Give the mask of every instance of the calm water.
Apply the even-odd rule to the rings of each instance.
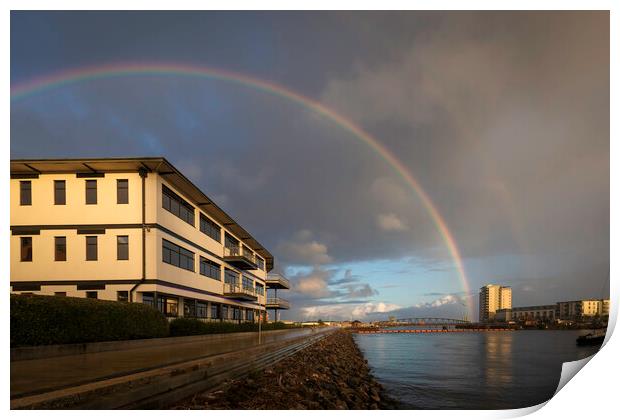
[[[563,362],[585,358],[595,353],[599,347],[577,347],[574,340],[584,331],[553,331],[530,330],[508,332],[424,334],[381,334],[355,335],[356,341],[366,357],[377,380],[382,383],[390,395],[399,400],[405,409],[497,409],[520,408],[542,403],[552,397],[558,385]]]

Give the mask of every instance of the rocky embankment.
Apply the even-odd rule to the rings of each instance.
[[[366,409],[385,409],[396,408],[396,402],[386,396],[382,387],[372,376],[366,361],[354,341],[350,332],[340,330],[290,357],[262,371],[256,372],[242,379],[229,381],[217,391],[198,394],[177,404],[172,408],[183,409]]]

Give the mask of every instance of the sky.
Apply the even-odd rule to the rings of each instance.
[[[11,99],[11,158],[149,156],[165,156],[274,254],[277,270],[290,278],[293,287],[286,295],[293,307],[281,319],[384,319],[396,317],[437,316],[477,319],[478,289],[489,282],[513,287],[513,306],[548,304],[564,300],[609,296],[610,161],[609,148],[609,13],[601,12],[140,12],[11,12],[11,87],[71,70],[89,67],[160,64],[207,67],[242,75],[292,91],[330,110],[328,115],[285,96],[230,80],[175,74],[136,74],[71,81]],[[450,246],[422,195],[432,202],[461,256],[465,282]],[[358,135],[364,131],[399,161],[400,168],[389,162]],[[402,173],[412,176],[424,193],[413,189]],[[353,132],[340,122],[347,121],[359,130]]]

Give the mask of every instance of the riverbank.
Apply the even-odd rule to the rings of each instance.
[[[254,373],[243,379],[228,381],[217,391],[198,394],[171,407],[175,409],[275,409],[384,409],[397,408],[397,403],[386,395],[384,389],[374,378],[363,355],[355,343],[350,332],[341,330],[286,359],[264,370]]]

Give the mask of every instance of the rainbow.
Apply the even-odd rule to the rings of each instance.
[[[416,179],[398,159],[374,137],[352,122],[319,102],[272,82],[256,79],[243,74],[208,67],[173,63],[119,63],[109,65],[77,68],[34,79],[11,86],[11,101],[15,101],[36,93],[80,82],[115,77],[143,75],[166,75],[207,78],[241,85],[289,100],[311,110],[335,123],[375,151],[404,181],[417,197],[421,200],[437,229],[450,254],[458,274],[460,282],[465,292],[470,319],[474,319],[474,308],[473,297],[459,250],[455,240],[443,218],[429,196]]]

